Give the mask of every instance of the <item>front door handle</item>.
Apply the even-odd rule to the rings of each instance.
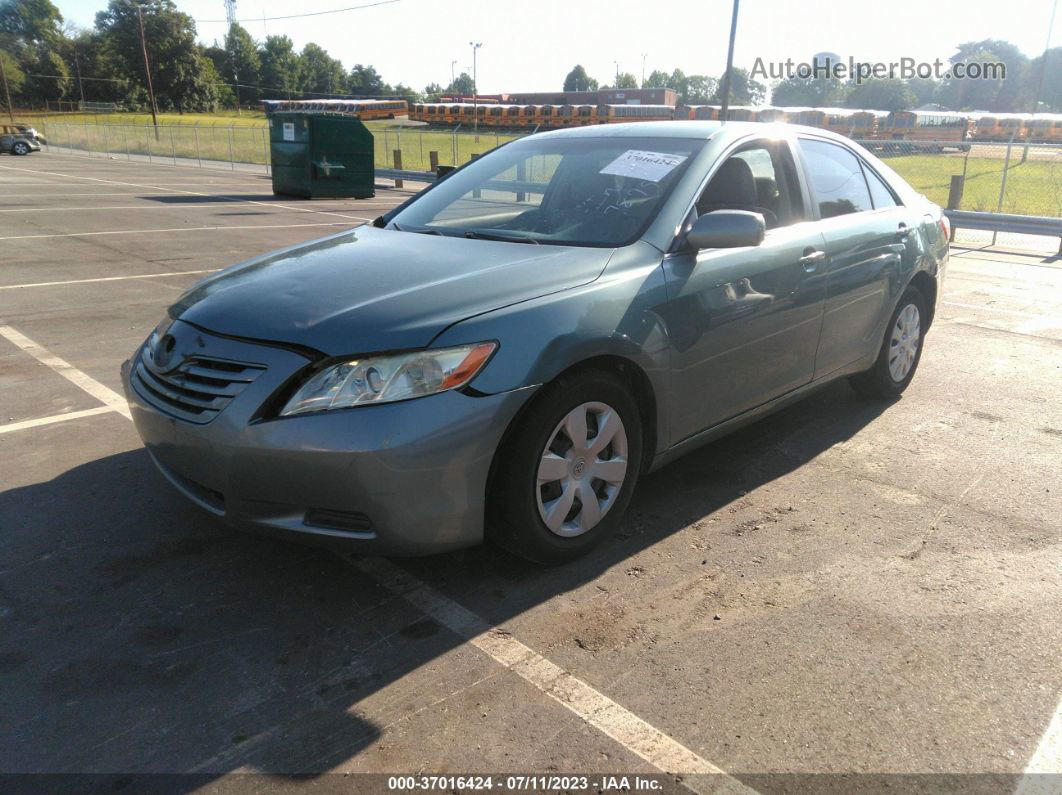
[[[799,260],[801,265],[806,273],[814,273],[820,264],[826,260],[826,252],[810,248],[805,249],[803,256]]]
[[[898,227],[897,234],[897,239],[902,241],[908,238],[912,230],[906,224],[901,222]]]

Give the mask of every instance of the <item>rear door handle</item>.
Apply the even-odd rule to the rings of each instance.
[[[810,248],[805,249],[804,254],[799,260],[801,265],[806,273],[814,273],[820,264],[824,262],[826,258],[826,252]]]

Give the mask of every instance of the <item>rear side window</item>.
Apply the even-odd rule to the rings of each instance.
[[[865,177],[868,185],[874,208],[878,209],[896,206],[897,202],[889,189],[881,179],[864,164],[863,168]]]
[[[816,140],[801,138],[800,147],[807,166],[813,200],[818,205],[822,219],[870,210],[873,206],[867,184],[859,160],[847,150],[834,144]]]

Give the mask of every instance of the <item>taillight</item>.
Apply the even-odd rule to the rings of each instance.
[[[951,224],[946,215],[942,214],[938,224],[941,230],[941,232],[945,240],[951,240]]]

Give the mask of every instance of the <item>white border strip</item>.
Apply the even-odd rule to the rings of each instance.
[[[403,569],[382,558],[355,559],[354,565],[477,648],[528,682],[586,722],[661,771],[678,775],[705,776],[682,781],[684,786],[698,793],[718,792],[749,793],[755,792],[708,761],[513,637],[507,630],[490,625],[480,617],[430,587]]]
[[[128,280],[148,279],[188,275],[199,275],[217,272],[222,269],[207,269],[136,275],[88,278],[84,279],[46,282],[38,283],[27,283],[8,285],[0,285],[0,290],[6,290],[70,285]]]
[[[320,222],[312,223],[273,225],[246,225],[187,227],[152,229],[94,231],[71,233],[55,233],[0,237],[0,241],[34,239],[139,234],[159,234],[163,233],[219,231],[262,229],[282,229],[304,227],[331,227],[336,226],[351,227],[351,224],[342,222]]]
[[[109,388],[50,352],[46,349],[9,326],[0,326],[0,334],[19,348],[58,373],[104,404],[109,409],[121,414],[131,421],[131,414],[126,399]]]
[[[63,422],[84,417],[92,416],[113,411],[112,406],[100,406],[89,409],[16,422],[0,426],[0,434]]]

